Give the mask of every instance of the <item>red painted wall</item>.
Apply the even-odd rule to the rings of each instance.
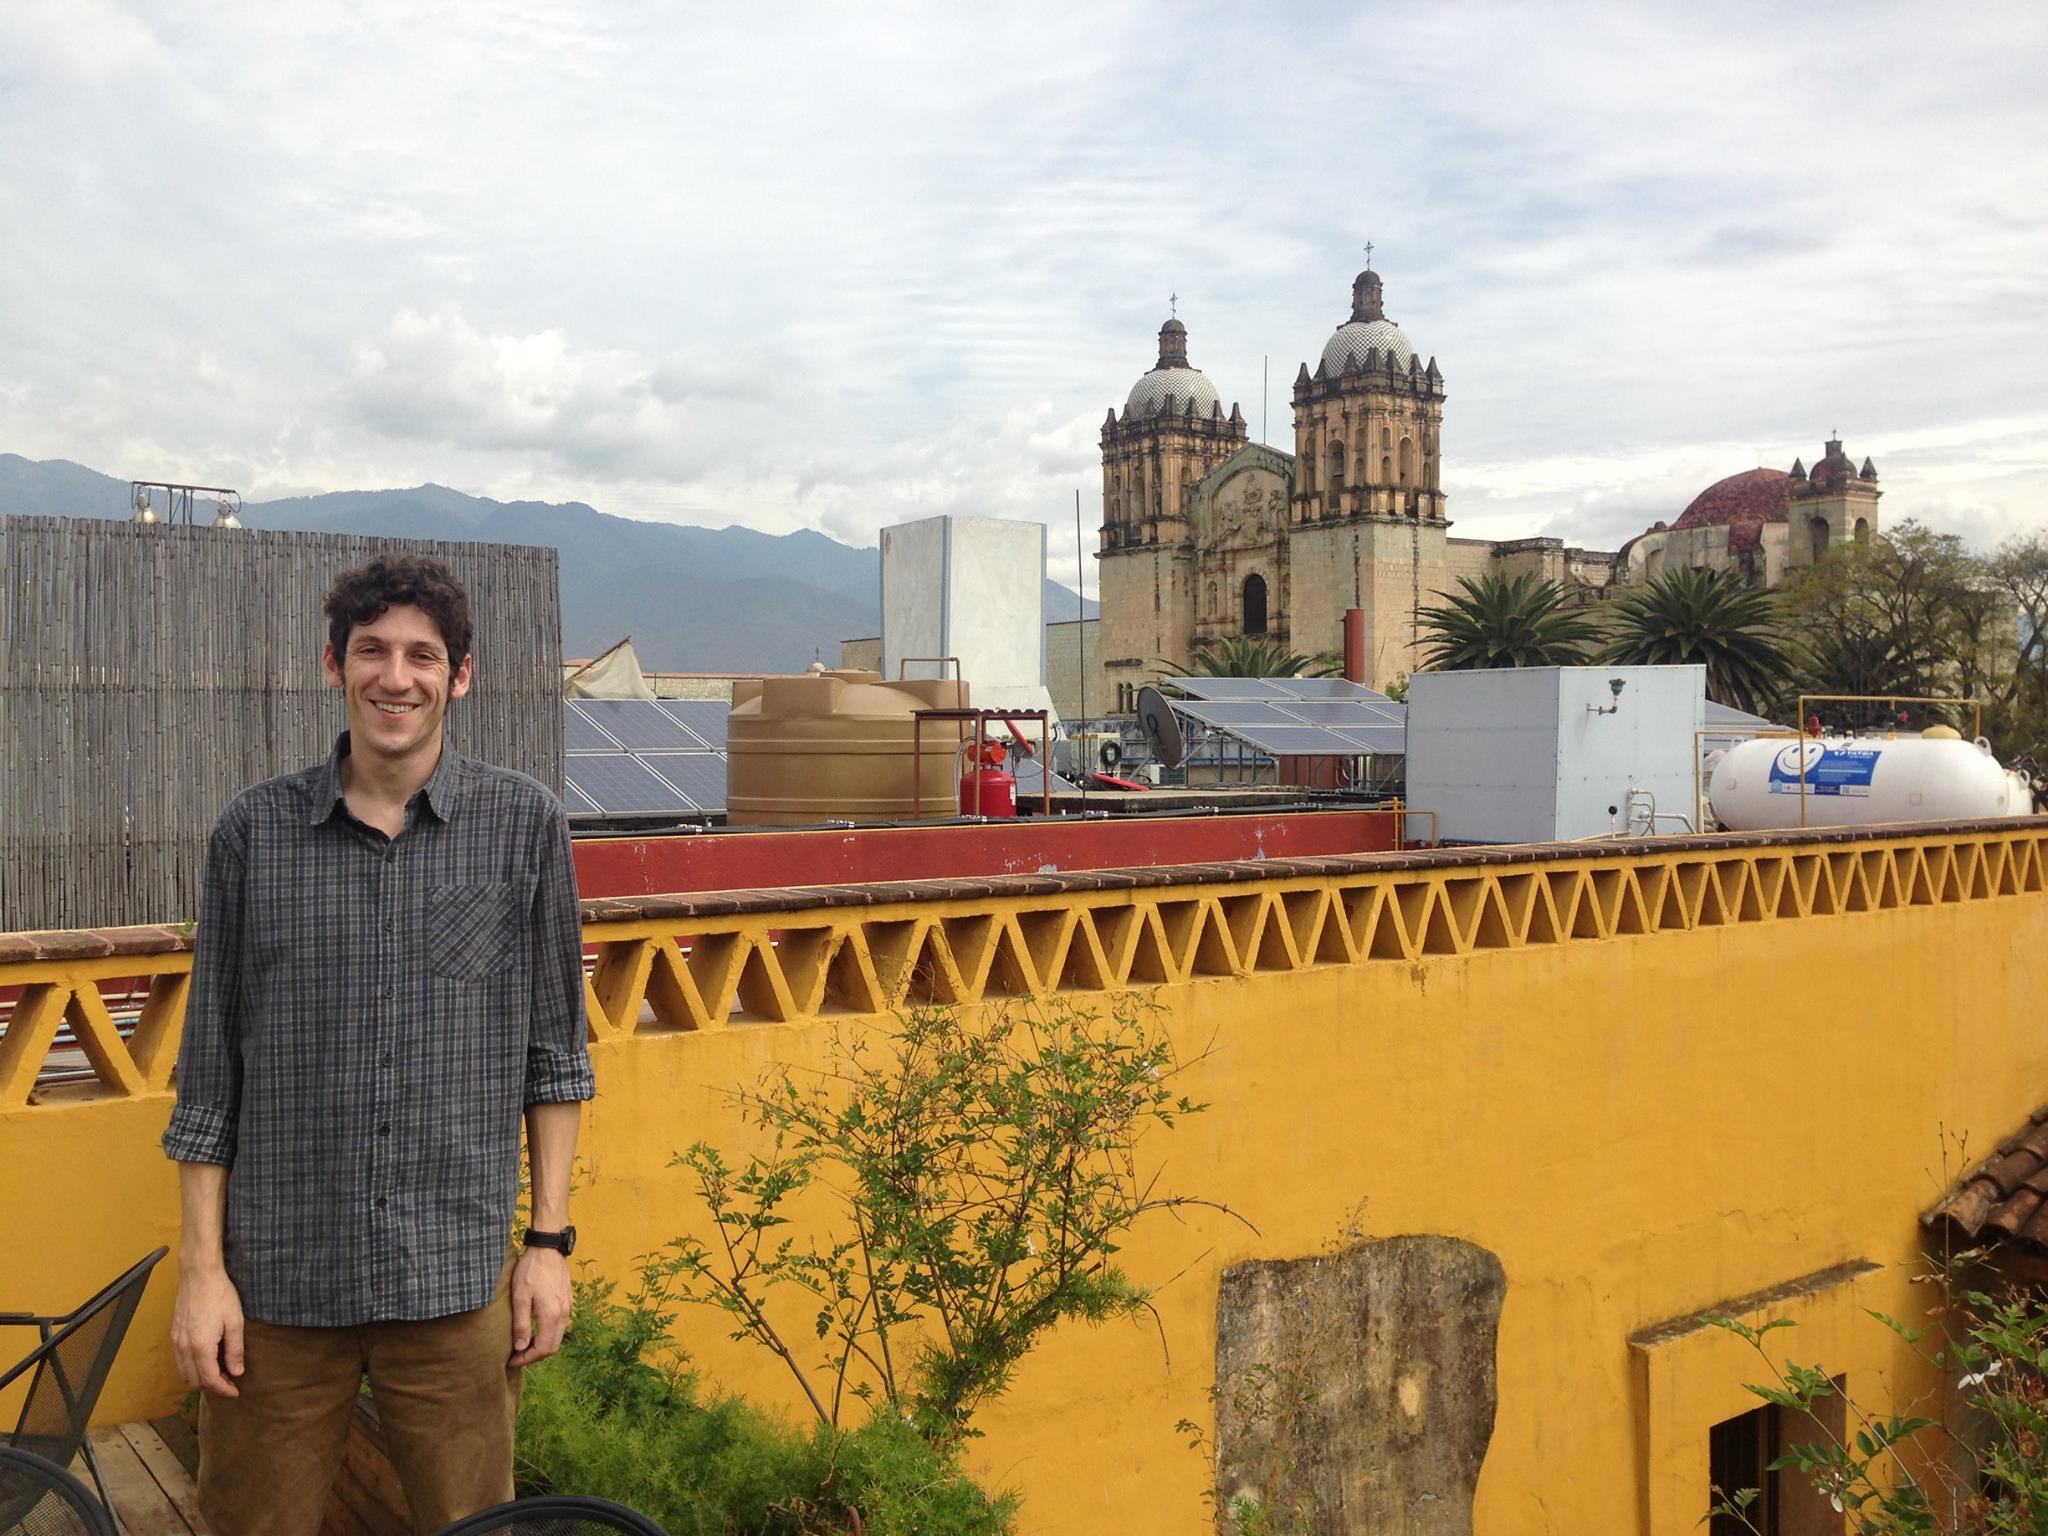
[[[1203,817],[1150,817],[1092,821],[1021,821],[1004,824],[816,830],[726,831],[684,836],[579,839],[573,847],[582,895],[593,897],[814,885],[864,884],[877,881],[1065,871],[1384,851],[1397,847],[1401,816],[1385,811],[1335,810]]]

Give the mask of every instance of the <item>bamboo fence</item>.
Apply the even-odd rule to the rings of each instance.
[[[384,551],[441,556],[468,589],[475,626],[473,689],[449,710],[450,739],[469,754],[526,772],[561,793],[563,768],[558,561],[553,549],[71,519],[0,517],[0,931],[182,921],[196,914],[206,840],[222,808],[242,787],[324,758],[345,721],[340,696],[325,684],[320,659],[327,628],[321,605],[336,573]]]

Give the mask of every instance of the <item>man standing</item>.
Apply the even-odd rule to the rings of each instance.
[[[558,1349],[570,1307],[568,1184],[582,1102],[595,1091],[585,1040],[579,911],[563,807],[535,780],[469,759],[443,743],[445,711],[472,681],[467,596],[439,560],[398,556],[341,575],[327,599],[326,680],[345,695],[348,728],[325,763],[254,786],[231,802],[211,838],[167,1155],[179,1162],[183,1231],[172,1343],[186,1384],[202,1389],[200,1503],[218,1536],[309,1536],[317,1530],[363,1376],[368,1375],[397,1470],[422,1533],[508,1497],[521,1367]],[[532,1223],[515,1263],[510,1254],[522,1113],[528,1149]]]

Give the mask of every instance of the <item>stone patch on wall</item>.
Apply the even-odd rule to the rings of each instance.
[[[1225,1270],[1219,1296],[1215,1443],[1219,1530],[1229,1531],[1232,1502],[1252,1500],[1272,1512],[1275,1528],[1333,1536],[1470,1536],[1476,1481],[1493,1431],[1496,1404],[1496,1339],[1506,1277],[1492,1252],[1462,1240],[1435,1236],[1397,1236],[1306,1259],[1244,1263]]]

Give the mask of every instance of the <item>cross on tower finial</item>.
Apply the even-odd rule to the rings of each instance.
[[[1366,256],[1366,269],[1371,271],[1371,257],[1374,247],[1373,241],[1368,240],[1363,248]]]
[[[1170,315],[1177,318],[1177,292],[1170,295]]]

